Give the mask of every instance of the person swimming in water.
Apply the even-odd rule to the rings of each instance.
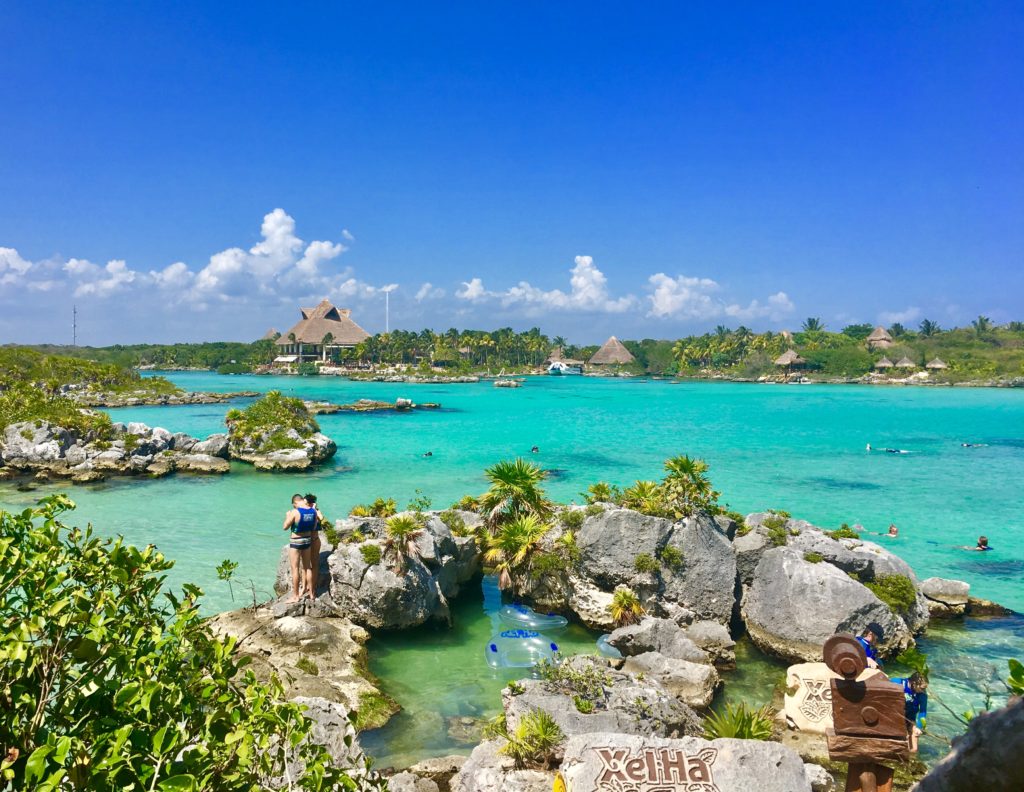
[[[423,454],[423,457],[431,457],[433,456],[432,451],[428,451]]]
[[[890,524],[888,531],[886,535],[890,537],[898,537],[899,533],[898,527],[894,524]]]
[[[993,549],[989,544],[986,536],[979,536],[976,546],[972,549],[979,551],[989,551]]]
[[[539,448],[537,445],[533,445],[531,449],[531,453],[539,453]]]

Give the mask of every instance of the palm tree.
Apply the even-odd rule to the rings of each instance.
[[[896,321],[889,329],[889,333],[893,338],[897,338],[902,336],[906,334],[906,328],[900,323]]]
[[[940,326],[936,323],[926,318],[921,321],[919,327],[919,331],[922,337],[930,337],[942,331],[941,330]]]
[[[493,529],[503,522],[522,516],[533,515],[544,519],[551,513],[551,505],[547,500],[541,484],[548,474],[537,465],[518,458],[513,461],[501,461],[485,470],[485,475],[490,483],[490,488],[480,499],[481,511],[488,526]]]
[[[714,491],[709,478],[705,475],[709,466],[702,460],[690,458],[686,455],[679,455],[666,461],[664,466],[667,472],[663,482],[663,486],[665,505],[672,516],[679,518],[690,515],[696,509],[715,510],[719,493]]]
[[[516,517],[502,525],[495,534],[487,538],[487,549],[484,555],[485,562],[492,565],[499,572],[499,588],[504,590],[524,583],[529,574],[533,555],[540,547],[540,543],[544,536],[550,529],[550,525],[539,519],[536,515],[529,514]]]
[[[416,548],[416,540],[422,533],[422,527],[420,523],[414,516],[407,514],[401,514],[390,517],[385,523],[386,537],[384,545],[385,553],[392,557],[394,564],[394,571],[404,573],[408,559],[418,557],[418,552]]]
[[[614,591],[612,602],[607,606],[613,619],[617,626],[625,626],[636,623],[645,612],[636,594],[628,588],[619,588]]]
[[[327,361],[327,349],[329,345],[333,343],[334,337],[331,332],[327,332],[324,336],[322,340],[322,360]]]
[[[980,315],[976,320],[972,321],[972,326],[979,337],[989,332],[992,328],[991,320],[987,317]]]
[[[802,330],[805,332],[815,332],[824,330],[825,326],[818,317],[809,317],[802,323]]]

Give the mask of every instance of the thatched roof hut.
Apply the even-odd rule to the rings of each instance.
[[[778,366],[788,366],[799,365],[807,362],[795,352],[795,350],[790,349],[785,352],[774,361],[774,364]]]
[[[907,357],[905,356],[894,365],[898,368],[910,369],[917,368],[917,364],[916,364]]]
[[[276,343],[280,346],[288,346],[297,343],[315,345],[320,345],[328,334],[333,336],[329,346],[353,347],[371,336],[351,319],[349,309],[338,309],[326,299],[313,308],[300,308],[302,319],[278,338]]]
[[[563,350],[561,346],[555,346],[551,351],[546,361],[548,363],[550,363],[563,360]]]
[[[943,361],[937,357],[932,360],[926,364],[926,368],[932,370],[944,370],[948,368],[948,365]]]
[[[881,326],[877,326],[866,339],[867,346],[872,349],[887,348],[892,346],[893,342],[893,338],[887,330]]]
[[[879,370],[892,368],[894,365],[892,361],[886,357],[882,357],[881,359],[874,364],[874,368]]]
[[[613,335],[605,343],[588,361],[590,365],[621,365],[634,362],[635,358],[623,344]]]
[[[261,338],[260,340],[275,340],[280,337],[280,333],[273,327],[270,327],[267,331]]]

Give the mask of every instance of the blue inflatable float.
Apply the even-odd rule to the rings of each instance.
[[[608,642],[611,634],[602,634],[597,640],[597,648],[600,654],[603,656],[616,659],[621,659],[622,655],[620,651]]]
[[[499,612],[500,618],[508,624],[524,629],[549,632],[564,629],[569,622],[565,617],[555,614],[541,614],[526,606],[519,604],[513,604],[502,607]]]
[[[488,665],[494,668],[525,668],[532,667],[545,660],[553,662],[559,650],[558,645],[549,638],[534,630],[509,629],[492,636],[486,648],[485,654]]]

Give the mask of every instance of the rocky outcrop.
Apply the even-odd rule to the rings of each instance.
[[[45,421],[27,421],[8,425],[0,436],[0,465],[16,475],[34,475],[38,478],[66,478],[77,484],[96,482],[112,476],[164,476],[176,471],[199,474],[221,474],[229,472],[230,466],[221,447],[223,435],[213,435],[203,441],[180,433],[173,434],[160,427],[153,428],[141,423],[114,423],[102,436],[96,433],[78,434]]]
[[[333,457],[337,449],[335,441],[318,431],[307,437],[303,437],[292,428],[281,434],[292,447],[269,451],[258,450],[264,447],[263,437],[259,435],[241,440],[233,438],[229,441],[229,452],[232,458],[253,464],[258,469],[262,470],[286,472],[298,472],[307,470]]]
[[[970,596],[970,587],[968,583],[962,581],[931,577],[921,582],[919,589],[921,593],[926,599],[931,616],[942,618],[958,617],[964,615],[967,609]]]
[[[594,731],[613,731],[622,733],[665,736],[703,733],[701,721],[690,707],[683,703],[656,679],[610,668],[605,660],[598,658],[577,656],[564,661],[565,666],[576,674],[574,678],[567,674],[557,680],[541,679],[522,679],[516,688],[507,688],[501,693],[508,729],[513,730],[523,716],[534,710],[544,710],[553,718],[565,735],[583,734]],[[600,694],[594,695],[595,684],[579,684],[579,678],[600,679]],[[580,707],[579,698],[585,698],[592,703],[589,709]]]
[[[811,780],[803,762],[798,755],[778,743],[763,741],[728,739],[707,740],[696,737],[674,739],[613,733],[591,733],[570,737],[566,744],[560,772],[569,790],[624,789],[670,789],[775,792],[812,792]]]
[[[516,769],[513,760],[500,753],[503,743],[500,739],[480,743],[450,782],[450,792],[551,792],[554,778],[554,773],[528,769]]]
[[[83,406],[105,408],[140,406],[165,406],[211,404],[219,404],[233,399],[259,397],[259,392],[249,391],[226,393],[188,392],[180,391],[168,393],[158,393],[143,389],[137,391],[117,392],[101,392],[69,386],[62,394]]]
[[[883,655],[899,651],[914,643],[910,631],[903,620],[861,583],[830,564],[806,562],[801,552],[788,548],[776,548],[765,552],[755,572],[753,581],[743,598],[742,615],[752,640],[763,651],[786,660],[815,662],[821,659],[821,648],[825,640],[838,632],[858,633],[870,623],[876,623],[884,629],[884,639],[878,645]]]
[[[448,600],[459,592],[460,585],[471,577],[478,568],[479,556],[472,537],[453,537],[447,526],[434,514],[423,516],[423,527],[415,542],[415,553],[409,553],[401,567],[388,547],[386,521],[363,521],[357,531],[362,541],[340,543],[329,556],[328,565],[330,592],[335,602],[357,623],[376,629],[404,628],[421,624],[431,619],[449,620]],[[346,530],[343,534],[351,537],[354,530]]]
[[[1018,792],[1024,788],[1024,763],[1020,760],[1024,752],[1024,699],[1018,697],[1002,709],[981,713],[972,719],[965,734],[953,740],[952,750],[913,788],[911,792],[973,792],[978,789],[987,792]]]
[[[345,712],[358,712],[367,702],[384,703],[385,707],[373,707],[376,712],[395,713],[399,709],[359,672],[366,664],[365,642],[370,638],[367,632],[347,619],[337,616],[333,607],[325,611],[330,617],[292,616],[275,617],[272,607],[262,606],[254,610],[246,609],[223,613],[211,619],[210,625],[218,635],[237,639],[236,652],[252,659],[248,667],[260,680],[267,680],[274,674],[282,681],[287,699],[316,698],[341,705]],[[360,723],[365,729],[384,725],[377,714],[374,721]]]

